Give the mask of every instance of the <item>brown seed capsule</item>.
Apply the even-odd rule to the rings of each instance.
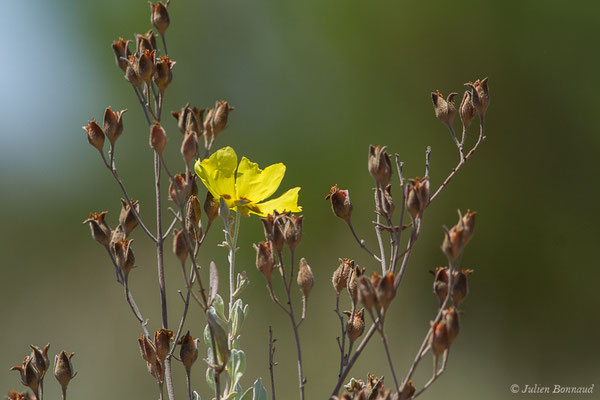
[[[347,282],[347,289],[353,304],[355,305],[358,298],[358,278],[363,274],[364,270],[357,266],[350,269],[350,273]]]
[[[174,229],[173,248],[174,253],[179,259],[181,263],[185,263],[188,256],[189,251],[189,247],[186,239],[184,231],[179,229]]]
[[[257,252],[256,259],[256,264],[257,268],[265,277],[268,282],[270,283],[275,263],[274,255],[272,249],[271,242],[260,242],[258,245],[256,244],[253,245]]]
[[[352,203],[350,199],[348,190],[340,190],[336,184],[330,190],[330,194],[325,197],[330,200],[334,214],[348,223],[350,222],[352,212],[353,208]]]
[[[122,118],[123,114],[128,110],[126,109],[122,110],[118,112],[114,112],[110,106],[105,111],[104,117],[103,128],[104,133],[113,147],[117,139],[119,138],[123,131],[123,122]]]
[[[157,47],[156,42],[156,38],[152,30],[148,30],[147,34],[142,35],[138,34],[135,35],[136,39],[136,53],[140,54],[146,51],[151,51],[156,50]]]
[[[459,110],[460,115],[463,127],[466,130],[475,116],[476,111],[472,101],[472,91],[465,91]]]
[[[487,83],[488,79],[487,77],[479,81],[478,79],[474,82],[469,82],[464,84],[472,89],[472,101],[475,108],[480,117],[484,115],[489,105],[490,99],[489,93],[489,89]]]
[[[173,331],[165,329],[161,329],[155,332],[155,337],[154,341],[155,345],[157,358],[162,362],[165,360],[170,350],[170,343],[173,339],[174,335]]]
[[[29,387],[33,391],[37,399],[38,395],[38,391],[40,380],[38,373],[34,365],[33,361],[31,357],[28,356],[24,358],[22,365],[18,366],[12,366],[11,371],[15,370],[19,371],[22,385]]]
[[[187,371],[190,371],[192,366],[195,362],[198,356],[198,346],[197,348],[198,339],[195,339],[191,336],[189,331],[181,338],[180,357],[183,364]]]
[[[202,235],[201,214],[202,214],[201,209],[200,203],[196,195],[191,195],[188,200],[186,206],[186,212],[185,225],[188,232],[195,240],[200,240]]]
[[[444,302],[448,294],[448,289],[449,275],[447,267],[436,267],[434,271],[431,271],[434,275],[433,291],[437,296],[440,302],[440,306]]]
[[[219,135],[226,127],[228,120],[228,115],[230,111],[235,110],[225,101],[217,101],[215,105],[214,111],[212,117],[212,122],[211,124],[212,130],[211,134],[215,136]]]
[[[172,68],[175,64],[175,61],[172,60],[167,56],[163,57],[158,57],[156,61],[154,78],[154,82],[158,87],[160,92],[164,93],[166,89],[172,81],[173,76],[172,72]]]
[[[213,132],[214,116],[214,108],[211,108],[207,110],[205,120],[204,118],[204,124],[203,128],[205,136],[208,138],[210,138],[214,136]]]
[[[455,272],[454,271],[452,295],[453,301],[456,307],[459,307],[463,300],[467,297],[468,293],[468,279],[472,273],[472,270],[468,269],[463,269]]]
[[[142,79],[137,71],[136,64],[136,58],[134,54],[129,55],[127,67],[125,71],[125,79],[139,89],[141,87]]]
[[[104,143],[105,139],[105,134],[97,123],[93,118],[86,126],[81,127],[87,132],[87,136],[89,144],[96,148],[96,149],[102,153]]]
[[[42,350],[39,347],[31,345],[32,352],[30,357],[32,361],[34,366],[38,372],[38,376],[40,380],[42,380],[49,366],[49,360],[47,354],[49,347],[48,343]]]
[[[30,400],[29,394],[26,392],[20,393],[15,390],[10,390],[7,395],[7,398],[10,400]]]
[[[456,260],[463,251],[464,247],[473,235],[475,219],[476,213],[468,211],[464,217],[458,210],[459,216],[459,222],[449,230],[445,234],[442,246],[442,249],[448,258],[452,261]]]
[[[376,283],[372,281],[373,287],[375,288],[375,292],[380,308],[385,312],[391,303],[394,298],[396,294],[396,290],[394,287],[395,276],[392,271],[388,271],[381,279],[376,279]]]
[[[159,156],[162,156],[167,143],[167,137],[165,132],[159,122],[155,121],[150,130],[150,138],[149,143],[151,148],[156,151]]]
[[[140,353],[142,357],[147,363],[151,364],[155,364],[157,361],[157,357],[156,348],[153,342],[142,334],[138,340],[138,342],[140,349]]]
[[[339,259],[340,263],[338,267],[334,272],[332,278],[332,283],[335,290],[338,295],[340,294],[343,288],[347,287],[347,282],[350,275],[350,271],[354,268],[354,261],[346,258],[344,259]]]
[[[94,212],[89,214],[89,218],[82,222],[84,224],[88,223],[90,227],[91,232],[93,239],[101,244],[106,247],[109,246],[111,238],[111,229],[105,221],[105,215],[108,213],[105,211],[98,214]]]
[[[196,132],[188,131],[185,136],[180,149],[182,156],[187,164],[191,162],[197,157],[198,153],[198,138]]]
[[[442,122],[451,128],[456,112],[456,108],[454,104],[454,98],[458,93],[450,93],[445,100],[442,94],[438,91],[431,93],[436,117]]]
[[[164,380],[164,367],[162,363],[157,360],[156,362],[152,364],[150,363],[146,363],[147,365],[148,372],[156,379],[157,383],[162,384]]]
[[[271,242],[274,250],[281,252],[283,248],[284,240],[283,227],[284,229],[284,221],[285,217],[275,211],[274,215],[270,214],[266,217],[261,219],[263,226],[266,240]]]
[[[410,379],[406,384],[404,388],[399,395],[398,400],[407,400],[409,399],[415,394],[416,390]]]
[[[351,344],[353,343],[363,334],[365,326],[364,313],[364,308],[361,308],[358,312],[354,314],[354,316],[350,315],[347,323],[347,333]]]
[[[113,40],[112,47],[115,57],[115,61],[118,67],[122,69],[125,73],[128,64],[127,60],[130,54],[131,54],[129,50],[128,45],[129,41],[125,41],[122,37],[117,40]]]
[[[182,107],[180,112],[174,111],[172,112],[172,116],[177,120],[178,128],[181,133],[184,134],[186,133],[186,128],[187,124],[188,114],[192,112],[188,102],[184,107]]]
[[[379,308],[376,295],[371,279],[364,275],[363,275],[358,278],[358,300],[364,305],[367,310],[371,310],[375,306]]]
[[[123,273],[126,280],[129,273],[134,266],[135,262],[134,254],[131,245],[134,239],[123,239],[125,240],[114,242],[113,245],[113,251],[115,258],[116,263],[119,268]]]
[[[75,353],[68,354],[63,350],[60,354],[56,355],[55,360],[55,368],[54,373],[57,380],[61,386],[64,394],[66,392],[69,382],[75,377],[76,373],[73,369],[71,359]]]
[[[433,330],[429,338],[429,343],[431,347],[436,358],[440,356],[445,350],[447,350],[449,345],[448,340],[448,335],[446,323],[443,318],[440,322],[436,323],[431,323],[434,325],[432,326]]]
[[[370,173],[377,183],[382,187],[387,186],[392,176],[392,167],[389,155],[385,150],[386,147],[374,146],[369,146],[368,167]]]
[[[406,206],[413,219],[420,218],[423,214],[429,203],[430,197],[430,187],[428,178],[418,178],[408,180],[410,181],[407,187],[407,195]]]
[[[384,188],[383,193],[383,207],[385,212],[389,218],[391,218],[395,209],[395,205],[391,193],[391,185],[389,184]]]
[[[136,59],[136,70],[142,81],[149,85],[152,80],[155,70],[155,64],[154,66],[155,58],[155,50],[150,51],[146,50],[139,54]]]
[[[458,334],[460,328],[459,313],[456,308],[451,306],[443,311],[443,319],[447,328],[448,346],[451,345],[454,340]]]
[[[208,220],[208,224],[210,227],[210,225],[218,215],[219,202],[213,196],[210,192],[207,192],[206,198],[204,204],[204,210],[207,216]]]
[[[307,263],[305,258],[301,258],[299,263],[299,267],[297,279],[298,286],[299,286],[303,293],[304,297],[308,297],[309,294],[314,284],[314,277],[312,271],[310,267]]]
[[[128,203],[125,199],[121,199],[122,206],[120,214],[119,221],[120,225],[125,229],[125,234],[128,236],[134,229],[138,224],[137,220],[135,216],[134,211],[139,215],[139,201],[131,199],[131,204]],[[133,204],[133,210],[131,206]]]
[[[302,234],[303,216],[289,215],[289,212],[285,220],[285,225],[283,229],[283,233],[285,241],[289,248],[293,251],[297,247],[301,240]]]
[[[184,174],[180,173],[175,175],[173,180],[171,181],[169,189],[169,199],[177,204],[180,201],[184,202],[187,201],[186,191],[187,187],[186,180]]]
[[[153,3],[149,2],[151,10],[151,21],[152,25],[156,28],[160,35],[164,35],[169,25],[170,21],[169,14],[167,8],[169,4],[169,0],[164,4],[160,0],[155,6]]]
[[[463,215],[461,219],[464,230],[463,237],[465,246],[469,242],[474,232],[475,217],[477,213],[467,210],[467,212]]]

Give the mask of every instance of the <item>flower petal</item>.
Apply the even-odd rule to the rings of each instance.
[[[279,197],[265,202],[254,205],[254,209],[250,209],[250,213],[253,213],[263,217],[267,216],[269,214],[273,214],[274,211],[283,212],[285,211],[298,212],[302,211],[302,207],[298,206],[298,193],[301,188],[297,187],[289,190]]]
[[[286,168],[284,164],[280,163],[269,166],[263,170],[259,168],[257,163],[252,162],[245,157],[243,157],[239,165],[237,173],[236,186],[238,198],[247,200],[254,203],[267,198],[273,194],[279,186],[285,173]]]
[[[236,200],[235,183],[235,172],[237,165],[237,156],[232,147],[226,147],[217,151],[207,159],[197,161],[194,168],[196,173],[207,188],[216,199],[223,197],[227,200]]]

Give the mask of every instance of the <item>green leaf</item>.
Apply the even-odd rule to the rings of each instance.
[[[253,388],[253,400],[267,400],[267,392],[262,383],[262,382],[261,378],[258,378],[255,382]]]
[[[213,303],[212,306],[215,310],[217,314],[220,318],[221,320],[226,321],[224,310],[224,302],[222,298],[219,294],[217,294]]]
[[[195,397],[195,400],[201,400],[201,398],[199,394],[195,391],[193,393]]]
[[[212,368],[208,368],[206,371],[206,380],[210,388],[214,391],[216,386],[215,384],[214,375],[214,371]]]
[[[239,400],[252,400],[254,391],[254,388],[252,387],[247,390],[246,391]]]
[[[241,299],[239,299],[233,304],[232,317],[232,328],[231,333],[232,337],[236,337],[239,333],[245,319],[243,303]]]
[[[245,353],[241,350],[232,349],[230,359],[227,365],[227,372],[229,375],[232,382],[232,386],[234,389],[245,372],[246,364],[246,360]]]

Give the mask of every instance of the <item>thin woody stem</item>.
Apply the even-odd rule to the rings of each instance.
[[[272,400],[276,400],[275,389],[274,368],[273,368],[276,364],[273,359],[275,350],[274,346],[274,342],[272,330],[272,326],[270,324],[269,327],[269,369],[271,384],[272,396]]]
[[[346,329],[345,325],[344,320],[339,310],[339,293],[336,293],[336,307],[334,311],[337,315],[340,321],[341,333],[341,338],[342,336],[340,347],[339,345],[340,351],[340,365],[339,369],[338,378],[341,376],[346,358],[345,349]]]
[[[378,262],[381,262],[381,259],[367,247],[364,241],[358,237],[351,222],[351,220],[348,220],[347,223],[355,239],[360,246]]]
[[[377,183],[374,196],[375,198],[375,203],[376,221],[379,226],[380,223],[380,218],[383,211],[382,198],[382,194],[379,183]],[[381,234],[381,230],[378,225],[375,228],[376,235],[378,242],[381,256],[380,257],[381,266],[382,270],[382,274],[385,274],[387,269],[386,263],[385,250]]]

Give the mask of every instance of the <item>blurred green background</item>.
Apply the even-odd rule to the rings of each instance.
[[[170,8],[172,23],[167,35],[170,56],[177,61],[174,80],[167,92],[165,111],[176,110],[187,102],[203,107],[225,98],[236,108],[216,147],[228,145],[264,166],[283,160],[288,169],[281,188],[300,186],[305,218],[303,241],[296,253],[307,258],[317,278],[301,333],[309,399],[326,399],[337,379],[338,327],[330,278],[339,257],[353,258],[370,271],[379,268],[357,247],[342,221],[334,217],[324,197],[333,183],[349,189],[355,206],[354,219],[358,232],[373,248],[371,178],[366,168],[368,144],[384,144],[402,156],[407,177],[422,176],[425,146],[432,145],[432,186],[436,188],[455,164],[458,158],[447,130],[433,115],[430,91],[464,91],[462,83],[489,75],[492,102],[487,117],[487,141],[426,214],[422,234],[388,321],[389,337],[398,374],[405,375],[437,306],[428,270],[444,262],[441,226],[455,224],[457,208],[478,210],[476,234],[462,259],[465,266],[475,269],[462,318],[462,331],[452,349],[448,371],[422,398],[499,399],[528,396],[510,394],[510,384],[587,386],[600,384],[598,297],[597,293],[598,189],[594,182],[600,141],[597,128],[599,55],[597,45],[600,6],[592,2],[476,1],[437,2],[345,1],[202,1],[174,0]],[[135,344],[140,330],[125,302],[103,249],[89,237],[89,229],[81,223],[91,211],[109,210],[109,223],[115,227],[122,196],[80,127],[93,117],[101,120],[105,107],[129,108],[116,152],[120,173],[131,195],[142,202],[142,216],[153,225],[152,154],[148,146],[148,131],[134,95],[114,62],[110,43],[120,36],[129,38],[150,28],[147,1],[36,1],[3,3],[4,60],[1,64],[2,90],[0,97],[1,260],[2,270],[0,350],[0,389],[20,388],[17,373],[7,371],[27,354],[30,344],[51,344],[52,355],[63,349],[77,353],[72,361],[79,373],[70,386],[70,398],[156,398],[156,389]],[[255,271],[252,244],[262,239],[258,218],[243,219],[238,267],[247,271],[252,283],[243,296],[250,305],[250,318],[244,327],[242,343],[248,359],[245,387],[260,376],[268,380],[267,327],[272,324],[277,339],[276,376],[280,399],[296,398],[295,348],[288,320],[269,300],[262,277]],[[134,234],[138,268],[131,275],[132,290],[153,331],[160,322],[154,251],[139,228]],[[370,372],[391,379],[379,338],[373,338],[351,375],[363,378]],[[176,291],[183,288],[179,267],[169,250],[167,272],[171,324],[176,325],[182,306]],[[225,275],[226,253],[215,245],[223,239],[218,229],[213,229],[200,256],[203,266],[213,259]],[[180,135],[168,113],[164,120],[169,137],[168,156],[172,170],[177,170]],[[195,389],[210,399],[201,359],[191,371]],[[200,337],[205,321],[198,307],[192,307],[187,328]],[[419,386],[430,376],[431,360],[426,358],[414,380]],[[178,399],[185,395],[183,367],[175,365]],[[58,385],[47,378],[47,399],[59,398]],[[473,143],[477,128],[471,126],[469,141]],[[598,398],[592,395],[567,398]]]

